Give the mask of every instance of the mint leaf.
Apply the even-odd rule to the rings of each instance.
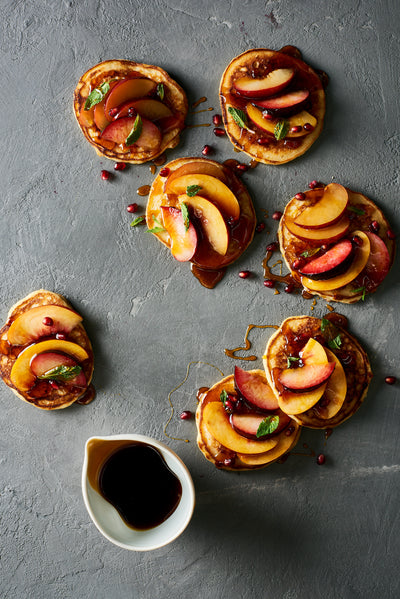
[[[353,212],[359,215],[365,215],[365,211],[355,206],[350,205],[350,206],[346,207]]]
[[[321,323],[321,332],[324,333],[327,329],[328,327],[332,326],[330,320],[326,318],[322,318]]]
[[[93,89],[86,100],[84,107],[84,110],[88,110],[94,106],[102,101],[110,89],[110,85],[109,82],[105,82],[97,88]]]
[[[300,358],[299,357],[289,356],[287,358],[287,368],[291,368],[293,362],[299,362],[300,360]]]
[[[140,225],[140,224],[144,224],[145,220],[145,216],[143,215],[144,216],[139,216],[134,219],[131,223],[130,226],[133,227]]]
[[[315,248],[308,250],[305,251],[300,254],[303,257],[307,257],[305,258],[311,257],[319,252],[321,248],[319,247],[317,248]]]
[[[228,398],[228,394],[225,389],[223,389],[220,394],[220,400],[223,404],[225,408],[226,399],[227,400]]]
[[[139,138],[142,132],[142,120],[139,114],[137,114],[132,129],[129,134],[125,141],[125,145],[129,146],[134,144]]]
[[[256,433],[257,438],[273,433],[279,425],[279,418],[278,414],[273,416],[268,416],[262,420],[260,424]]]
[[[201,189],[202,189],[201,186],[197,185],[189,185],[186,190],[186,194],[190,197],[192,197],[196,196]]]
[[[366,287],[364,286],[365,287],[361,287],[355,290],[352,290],[352,293],[361,293],[362,291],[362,295],[361,300],[364,301],[365,299],[366,291]]]
[[[181,210],[184,223],[185,227],[185,231],[188,231],[190,224],[189,212],[187,206],[183,201],[181,204]]]
[[[82,369],[80,365],[70,366],[61,365],[56,367],[55,367],[38,376],[39,379],[50,380],[67,381],[74,378],[79,375]]]
[[[247,124],[247,114],[242,110],[229,106],[228,109],[229,114],[230,114],[235,122],[240,128],[244,129],[249,130],[249,128]]]
[[[288,121],[284,120],[282,120],[277,123],[274,129],[274,135],[277,141],[284,139],[289,131],[290,126]]]
[[[332,349],[340,349],[340,348],[342,344],[342,340],[340,334],[334,338],[330,340],[328,340],[328,347],[330,347]]]
[[[158,83],[157,88],[157,94],[161,101],[163,101],[165,95],[165,91],[163,83]]]

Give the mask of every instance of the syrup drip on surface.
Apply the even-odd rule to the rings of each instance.
[[[137,194],[142,197],[146,196],[149,194],[151,186],[149,185],[142,185],[144,186],[140,186],[137,190]]]
[[[210,108],[203,109],[196,111],[192,111],[188,114],[197,114],[210,111],[212,111],[215,109],[212,107],[208,107]]]
[[[310,308],[311,311],[313,311],[315,306],[317,302],[316,303],[316,299],[315,297]]]
[[[203,286],[209,289],[211,289],[215,287],[217,283],[221,281],[225,274],[227,268],[223,268],[218,270],[212,270],[204,269],[192,263],[191,266],[191,272],[195,277],[201,284]]]
[[[328,304],[327,303],[326,308],[331,312],[335,311],[334,310],[334,307]]]
[[[281,260],[277,262],[272,266],[269,266],[269,262],[274,252],[270,250],[268,250],[262,264],[264,271],[264,279],[270,279],[276,282],[279,282],[287,284],[292,284],[297,287],[299,287],[299,285],[293,278],[289,272],[287,275],[277,274],[273,273],[270,269],[280,263],[282,268],[282,262]]]
[[[324,432],[324,437],[326,441],[332,434],[333,433],[333,429],[331,428],[327,428]]]
[[[82,405],[87,405],[93,401],[95,399],[96,395],[96,391],[93,384],[91,383],[85,392],[75,403]]]
[[[188,125],[187,124],[185,128],[188,129],[192,128],[205,127],[209,127],[212,125],[209,123],[204,123],[202,124]]]
[[[159,166],[161,166],[165,164],[167,160],[165,153],[162,153],[162,154],[153,160],[154,165]]]
[[[157,165],[153,164],[149,167],[149,169],[152,175],[154,175],[156,172],[156,166]]]
[[[225,349],[224,351],[227,356],[233,359],[238,359],[246,361],[252,361],[257,360],[257,356],[252,355],[245,357],[235,356],[236,352],[241,350],[248,351],[251,347],[251,343],[248,338],[249,334],[253,328],[261,328],[259,329],[272,328],[276,330],[280,327],[273,325],[257,325],[251,324],[248,325],[244,340],[245,346],[243,347],[238,347],[234,349],[228,350],[230,349]]]
[[[196,108],[202,103],[206,102],[207,100],[207,98],[206,97],[202,97],[194,103],[192,104],[192,108]]]
[[[309,457],[314,457],[316,456],[316,452],[312,449],[311,449],[307,443],[303,443],[303,447],[305,450],[309,450],[306,452],[290,452],[290,455],[295,455]]]

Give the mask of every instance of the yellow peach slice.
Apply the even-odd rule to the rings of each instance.
[[[78,324],[82,321],[82,317],[76,312],[71,309],[57,305],[45,305],[32,308],[19,315],[12,323],[7,332],[7,340],[12,345],[24,345],[33,341],[41,337],[52,335],[58,332],[68,333]],[[50,319],[50,324],[46,325],[42,322],[45,318]]]
[[[236,197],[230,189],[219,179],[213,176],[204,174],[188,174],[171,180],[166,182],[165,193],[180,195],[187,193],[187,188],[193,186],[198,186],[200,195],[214,202],[223,213],[223,214],[236,220],[240,217],[240,206]]]
[[[203,412],[203,418],[205,426],[213,437],[226,448],[239,453],[248,454],[259,454],[268,451],[277,445],[278,441],[278,436],[267,440],[259,441],[252,440],[244,437],[235,432],[229,423],[227,414],[222,403],[216,400],[205,405]]]
[[[317,229],[307,229],[301,226],[299,226],[292,220],[288,218],[284,218],[284,224],[291,233],[303,240],[308,241],[314,244],[333,243],[343,237],[347,232],[350,226],[350,221],[345,214],[337,223],[329,226]]]
[[[31,359],[36,355],[48,351],[52,351],[64,353],[74,358],[79,362],[86,360],[89,356],[85,349],[73,342],[62,340],[52,339],[32,344],[19,354],[11,370],[10,379],[13,385],[21,392],[26,392],[34,385],[36,378],[30,368]]]
[[[342,364],[332,351],[325,349],[329,360],[335,362],[335,368],[327,384],[323,397],[323,406],[319,405],[317,408],[318,416],[324,419],[330,419],[338,413],[344,402],[347,391],[347,382],[345,373]]]
[[[255,466],[271,463],[289,451],[297,442],[301,429],[299,428],[288,436],[284,430],[278,437],[278,442],[276,446],[267,452],[259,454],[244,454],[238,453],[238,458],[244,463],[248,465]]]
[[[291,128],[305,125],[308,122],[314,129],[317,124],[317,119],[306,111],[301,111],[301,112],[292,116],[287,119],[289,126],[289,131],[286,136],[288,138],[305,136],[310,132],[302,128],[300,132],[290,132]],[[270,120],[263,117],[263,111],[249,103],[246,106],[246,110],[250,120],[254,122],[255,125],[269,133],[270,135],[274,136],[276,124],[282,119],[276,119]]]
[[[367,263],[370,253],[370,242],[368,236],[364,233],[360,231],[354,231],[354,235],[358,237],[362,240],[362,246],[355,246],[355,252],[353,261],[349,268],[342,274],[327,280],[313,280],[307,277],[301,277],[301,279],[303,286],[313,291],[331,291],[343,287],[357,278]]]
[[[348,193],[345,187],[336,183],[331,183],[325,187],[322,197],[317,203],[304,209],[298,217],[294,219],[294,223],[299,226],[307,228],[317,229],[333,225],[336,222],[341,218],[348,204]]]
[[[165,193],[168,193],[167,189],[172,182],[174,180],[185,175],[200,174],[212,176],[220,180],[225,184],[228,182],[222,165],[217,164],[213,162],[209,162],[203,159],[199,161],[194,160],[186,163],[170,173],[165,183],[164,188]]]
[[[201,196],[197,195],[191,197],[185,194],[178,196],[178,200],[180,204],[184,204],[192,209],[194,217],[200,221],[202,229],[212,248],[220,255],[226,255],[229,243],[229,235],[227,226],[219,209],[212,202]]]

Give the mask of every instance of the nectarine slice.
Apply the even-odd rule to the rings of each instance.
[[[280,68],[269,72],[264,78],[255,78],[248,76],[246,76],[236,79],[233,84],[237,92],[244,97],[251,98],[267,97],[278,93],[282,90],[287,87],[290,82],[293,78],[295,73],[294,69],[288,68]]]
[[[326,382],[331,375],[335,367],[335,363],[329,363],[327,364],[308,364],[301,368],[286,369],[282,371],[278,378],[279,382],[290,392],[298,392],[302,393],[316,389]]]
[[[106,97],[105,107],[104,108],[106,115],[109,114],[110,109],[116,108],[125,102],[131,100],[141,98],[155,91],[157,84],[152,80],[144,78],[126,78],[119,80]]]
[[[71,309],[56,305],[45,305],[33,308],[19,315],[12,323],[7,333],[7,340],[12,345],[24,345],[36,340],[41,337],[54,335],[58,332],[67,334],[71,332],[73,328],[82,321],[82,317],[78,313]],[[43,324],[43,321],[46,317],[51,319],[52,324],[48,325]]]
[[[278,442],[276,446],[270,450],[264,453],[251,455],[238,453],[238,458],[244,463],[250,466],[260,466],[264,464],[269,464],[285,454],[296,444],[300,433],[300,427],[289,436],[282,432],[278,437]]]
[[[331,183],[325,187],[323,194],[320,200],[311,206],[305,208],[298,217],[293,220],[295,224],[302,227],[315,229],[331,226],[341,218],[345,211],[348,203],[348,193],[345,187],[336,183]]]
[[[314,129],[318,121],[311,114],[305,111],[301,112],[292,116],[287,119],[289,127],[286,137],[290,138],[295,137],[301,137],[307,135],[308,131],[302,128],[299,132],[291,132],[290,129],[294,127],[302,127],[308,122]],[[246,106],[247,113],[250,119],[256,126],[270,134],[270,135],[274,137],[276,124],[280,119],[275,119],[271,120],[264,118],[262,111],[249,102]]]
[[[276,398],[268,382],[265,377],[256,373],[249,372],[237,366],[236,365],[234,373],[235,387],[240,394],[250,406],[266,412],[272,411],[279,408],[278,400]]]
[[[271,435],[279,434],[282,430],[288,426],[291,420],[289,416],[280,410],[279,413],[269,413],[271,415],[251,413],[243,413],[235,412],[230,417],[230,422],[233,429],[241,435],[251,439],[258,440],[257,432],[261,423],[267,418],[271,417],[272,418],[277,417],[279,420],[276,429],[268,435],[265,435],[259,438],[265,439]]]
[[[220,180],[226,185],[227,181],[222,165],[217,165],[216,163],[203,160],[201,161],[193,161],[185,163],[177,169],[171,172],[165,182],[164,189],[165,193],[168,193],[167,188],[171,185],[172,181],[185,175],[200,174],[212,176]]]
[[[181,210],[173,207],[162,206],[161,208],[164,226],[170,236],[171,244],[171,252],[175,259],[182,262],[191,260],[197,248],[198,239],[196,230],[192,223],[189,223],[188,228],[185,224]]]
[[[199,195],[196,195],[191,197],[186,194],[178,196],[179,204],[183,203],[190,207],[195,218],[200,221],[201,227],[212,248],[220,255],[226,255],[229,243],[229,235],[227,226],[221,213],[217,206],[207,199]]]
[[[141,99],[132,101],[125,103],[126,110],[126,114],[122,114],[122,110],[118,113],[117,118],[127,115],[129,108],[132,108],[144,118],[152,121],[156,121],[160,119],[165,118],[172,116],[172,112],[170,108],[166,105],[161,102],[161,101],[150,98],[141,98]]]
[[[135,122],[135,118],[127,117],[123,117],[110,123],[103,131],[101,135],[101,139],[104,140],[112,141],[119,144],[125,144],[133,128]],[[153,123],[147,119],[141,118],[142,128],[140,136],[132,145],[145,151],[154,151],[161,145],[162,135],[160,129]]]
[[[345,214],[338,222],[330,226],[318,229],[308,229],[299,226],[292,220],[288,218],[284,218],[284,224],[291,233],[302,240],[308,241],[314,245],[329,243],[333,243],[343,237],[349,229],[350,225],[350,221]]]
[[[369,293],[375,290],[384,279],[389,272],[391,259],[385,242],[377,235],[371,232],[365,232],[370,242],[370,254],[365,267],[358,277],[360,283],[360,287],[364,286],[367,292]]]
[[[310,93],[309,90],[296,90],[283,95],[281,95],[263,100],[258,101],[254,102],[260,107],[264,109],[276,111],[280,113],[289,110],[295,109],[299,110],[300,106],[304,104],[308,98]]]
[[[326,280],[338,275],[348,268],[352,260],[354,250],[352,242],[348,239],[343,239],[338,242],[324,254],[318,257],[313,259],[300,269],[299,273],[315,280]]]
[[[322,399],[322,400],[316,408],[319,417],[326,419],[332,418],[334,416],[338,413],[344,402],[347,391],[347,382],[345,373],[342,364],[332,351],[327,348],[326,351],[329,361],[335,363],[335,368],[330,378],[327,383]]]
[[[30,367],[34,375],[39,378],[49,375],[55,369],[62,367],[73,368],[79,366],[76,360],[65,354],[50,351],[38,354],[33,357],[30,363]],[[64,379],[62,375],[54,374],[54,379],[63,381],[70,385],[86,388],[86,378],[82,369],[74,376]]]

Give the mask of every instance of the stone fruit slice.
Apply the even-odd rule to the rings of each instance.
[[[370,254],[370,242],[368,236],[363,232],[359,231],[355,231],[353,236],[357,236],[361,241],[363,245],[356,245],[354,249],[354,258],[349,268],[342,274],[326,280],[314,280],[308,277],[302,277],[302,282],[304,286],[313,291],[327,291],[339,289],[356,279],[366,265]]]
[[[236,197],[233,193],[220,179],[210,175],[204,174],[189,174],[166,181],[165,192],[171,194],[181,195],[187,193],[188,188],[198,187],[198,193],[210,200],[214,202],[223,213],[223,214],[236,220],[240,217],[240,206]]]
[[[264,100],[256,101],[257,106],[269,110],[277,111],[281,112],[285,112],[289,109],[294,109],[298,110],[307,100],[310,94],[309,90],[296,90],[283,95],[278,96],[270,98]]]
[[[300,273],[314,280],[326,280],[336,276],[348,268],[353,258],[354,250],[352,242],[346,238],[337,243],[329,250],[324,254],[312,260],[299,270]]]
[[[62,367],[73,369],[79,366],[76,360],[65,354],[50,351],[38,354],[33,357],[30,363],[30,367],[34,375],[39,378],[48,375],[46,378],[61,381],[69,385],[85,388],[87,384],[85,374],[81,369],[75,376],[67,376],[58,370],[58,375],[56,369],[60,369]],[[53,371],[54,376],[50,376]]]
[[[273,448],[267,452],[260,454],[251,455],[238,453],[238,456],[243,463],[252,466],[258,466],[270,464],[291,450],[293,446],[297,443],[301,430],[296,423],[293,423],[294,430],[291,435],[285,435],[286,431],[280,434],[278,438],[278,444]]]
[[[12,323],[7,333],[7,339],[10,344],[20,346],[30,343],[42,337],[54,335],[58,332],[68,334],[82,321],[82,317],[76,312],[71,309],[65,307],[54,305],[46,305],[33,308],[19,315]],[[44,324],[44,319],[50,319],[48,325]]]
[[[308,130],[304,129],[304,125],[309,123],[314,129],[318,121],[311,114],[306,111],[301,111],[301,112],[288,118],[288,130],[286,137],[291,138],[304,136],[308,134]],[[280,119],[275,119],[271,120],[264,118],[262,111],[249,102],[246,106],[247,113],[251,121],[258,127],[272,136],[275,136],[275,128],[279,120]],[[301,127],[301,131],[292,131],[290,130],[295,127]]]
[[[204,159],[200,161],[194,160],[186,163],[170,173],[164,185],[164,191],[168,194],[168,189],[174,180],[180,177],[188,175],[207,175],[218,179],[226,185],[227,181],[223,166],[218,163],[212,162]]]
[[[291,418],[279,409],[279,413],[268,416],[264,414],[246,413],[241,413],[235,412],[230,417],[230,421],[231,425],[236,432],[243,436],[250,439],[257,440],[268,438],[272,435],[278,434],[290,424]],[[277,428],[268,435],[257,437],[257,432],[262,422],[268,418],[275,418],[275,417],[279,419]]]
[[[320,200],[313,205],[306,208],[300,214],[294,221],[295,224],[304,228],[317,229],[330,226],[337,222],[343,215],[348,205],[348,192],[341,184],[332,183],[325,187],[324,192]]]
[[[265,377],[261,375],[246,371],[236,365],[234,373],[235,386],[240,395],[242,396],[249,405],[259,410],[266,412],[277,410],[279,407],[278,401],[273,392]]]
[[[30,367],[31,359],[38,354],[45,352],[54,351],[58,353],[62,352],[70,356],[78,362],[84,362],[89,356],[85,349],[75,343],[68,341],[52,339],[32,344],[20,353],[13,365],[10,375],[11,383],[15,386],[17,390],[23,393],[27,391],[34,385],[36,378]]]
[[[178,196],[179,204],[183,203],[190,208],[193,215],[200,223],[203,232],[213,249],[219,254],[223,256],[227,253],[229,242],[229,234],[227,226],[223,217],[219,209],[210,201],[198,195],[191,197],[185,194]]]
[[[358,283],[357,284],[358,287],[365,287],[366,292],[370,293],[375,290],[388,274],[391,262],[389,252],[385,243],[379,236],[371,232],[365,232],[370,242],[370,253],[365,267],[357,278]]]
[[[335,368],[327,384],[321,400],[315,408],[319,417],[325,419],[331,418],[337,414],[341,408],[345,400],[347,392],[347,382],[345,373],[342,364],[332,351],[326,348],[326,351],[329,361],[335,363]]]
[[[118,107],[118,111],[113,120],[132,115],[128,113],[133,110],[135,114],[137,113],[141,115],[141,117],[153,121],[157,121],[161,119],[171,117],[173,113],[169,107],[160,101],[150,98],[142,98],[138,100],[130,100]]]
[[[293,69],[289,68],[280,68],[269,72],[267,76],[262,78],[254,78],[249,76],[245,76],[237,79],[234,82],[234,86],[237,92],[242,96],[249,98],[257,98],[271,96],[278,93],[287,87],[293,78],[295,73]]]
[[[106,115],[110,113],[110,110],[116,108],[125,102],[151,94],[155,91],[157,84],[153,80],[142,78],[126,78],[117,82],[117,84],[111,89],[106,98],[105,106],[104,108]]]
[[[196,230],[191,222],[186,230],[186,228],[182,213],[178,208],[162,206],[161,208],[163,221],[164,226],[170,236],[171,244],[171,252],[176,260],[183,262],[191,260],[197,248],[198,239]]]
[[[221,402],[213,401],[204,406],[203,414],[204,424],[213,437],[221,444],[225,447],[235,452],[256,454],[265,452],[271,449],[277,445],[278,441],[277,437],[273,437],[266,440],[254,440],[248,439],[240,435],[232,429],[226,412]]]
[[[289,218],[285,218],[284,224],[292,234],[301,239],[312,243],[313,245],[333,243],[346,235],[350,226],[350,221],[345,214],[337,223],[323,228],[315,229],[308,229],[296,225],[294,221]]]
[[[279,376],[278,380],[285,388],[293,393],[311,391],[319,387],[327,381],[331,375],[335,367],[335,363],[329,363],[324,365],[320,364],[311,364],[307,365],[302,368],[288,369],[284,370]]]
[[[125,144],[134,127],[135,119],[131,117],[124,117],[110,123],[103,131],[101,135],[102,139],[119,144]],[[141,118],[142,128],[139,138],[131,145],[146,151],[156,151],[161,144],[162,136],[160,129],[153,123],[147,119]]]

